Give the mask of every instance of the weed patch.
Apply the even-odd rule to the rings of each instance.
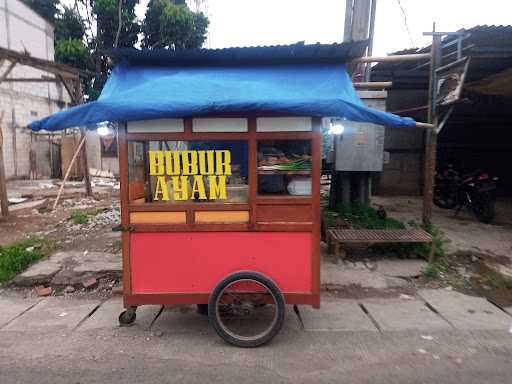
[[[89,211],[74,211],[71,215],[70,220],[76,225],[83,225],[88,223],[90,219],[91,218],[99,214],[100,213],[105,211],[105,209],[99,208],[101,209],[97,209]]]
[[[18,274],[22,272],[33,263],[45,257],[51,249],[52,249],[56,246],[56,242],[45,238],[31,238],[12,245],[0,247],[0,284],[9,281]]]
[[[431,279],[438,279],[440,278],[449,271],[449,266],[446,260],[444,258],[428,264],[423,271],[423,274],[426,278]]]
[[[349,205],[341,205],[338,210],[340,217],[350,223],[353,228],[358,229],[404,229],[405,225],[397,219],[390,218],[369,206],[360,204],[351,204]]]

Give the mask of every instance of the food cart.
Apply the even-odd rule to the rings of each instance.
[[[286,304],[320,307],[320,190],[322,129],[326,116],[398,126],[415,126],[412,120],[368,108],[358,99],[343,63],[363,54],[364,43],[345,44],[171,51],[117,50],[110,54],[117,64],[98,100],[63,111],[31,124],[32,129],[56,130],[72,126],[94,126],[105,121],[117,122],[121,200],[124,311],[118,319],[122,325],[136,321],[136,307],[149,304],[193,304],[206,305],[211,325],[225,341],[241,347],[254,347],[267,342],[278,333],[283,324]]]

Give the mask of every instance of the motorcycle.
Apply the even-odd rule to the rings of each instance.
[[[481,170],[479,170],[466,174],[462,174],[450,166],[436,174],[434,193],[434,204],[440,208],[449,209],[456,209],[456,216],[462,208],[466,207],[473,212],[478,220],[484,223],[492,223],[495,213],[495,193],[498,179]]]

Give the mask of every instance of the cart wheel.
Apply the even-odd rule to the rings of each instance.
[[[228,276],[217,285],[209,299],[208,314],[210,322],[217,333],[224,341],[239,347],[257,347],[270,341],[281,330],[284,320],[285,304],[284,297],[274,282],[267,277],[259,273],[247,271],[241,271]]]
[[[126,326],[132,324],[136,319],[136,307],[131,307],[123,311],[119,316],[119,322],[121,326]]]

